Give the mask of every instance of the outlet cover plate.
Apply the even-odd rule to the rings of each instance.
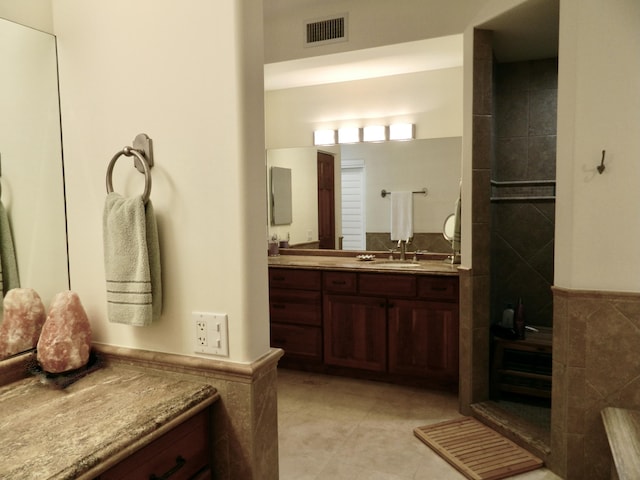
[[[209,312],[192,312],[192,317],[194,337],[193,338],[194,351],[197,353],[228,357],[229,353],[228,336],[228,318],[226,314],[213,313]]]

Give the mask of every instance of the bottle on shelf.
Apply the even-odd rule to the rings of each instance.
[[[508,304],[504,310],[502,317],[501,326],[511,329],[514,328],[514,318],[515,314],[514,309],[512,304]]]

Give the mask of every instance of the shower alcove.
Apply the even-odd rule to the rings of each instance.
[[[529,33],[533,38],[542,34],[547,47],[536,53],[524,47],[519,52],[514,47],[519,28],[526,24],[525,17],[532,18],[526,3],[481,26],[474,32],[472,226],[473,269],[469,280],[472,287],[470,338],[473,345],[468,364],[472,372],[468,395],[471,400],[470,413],[547,461],[550,453],[551,409],[551,330],[553,326],[552,294],[554,253],[557,89],[557,35],[558,3],[550,0],[540,18],[555,26],[550,31]],[[504,342],[492,334],[491,326],[501,322],[503,310],[510,304],[514,307],[520,298],[524,302],[526,323],[541,330],[524,342]],[[520,40],[528,34],[521,31]],[[504,387],[511,382],[513,388]]]

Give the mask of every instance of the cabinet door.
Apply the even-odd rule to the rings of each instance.
[[[409,300],[390,300],[389,309],[389,371],[393,373],[427,377],[452,383],[458,380],[458,305],[453,303]]]
[[[324,339],[325,363],[329,365],[349,367],[374,371],[386,371],[386,300],[382,298],[339,295],[329,295],[324,296]]]

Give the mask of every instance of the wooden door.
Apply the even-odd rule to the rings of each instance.
[[[334,180],[334,156],[330,154],[322,152],[317,152],[318,200],[318,236],[320,249],[336,249],[335,232],[335,203]]]
[[[382,372],[386,371],[386,302],[384,298],[339,295],[324,295],[324,347],[326,364]]]

